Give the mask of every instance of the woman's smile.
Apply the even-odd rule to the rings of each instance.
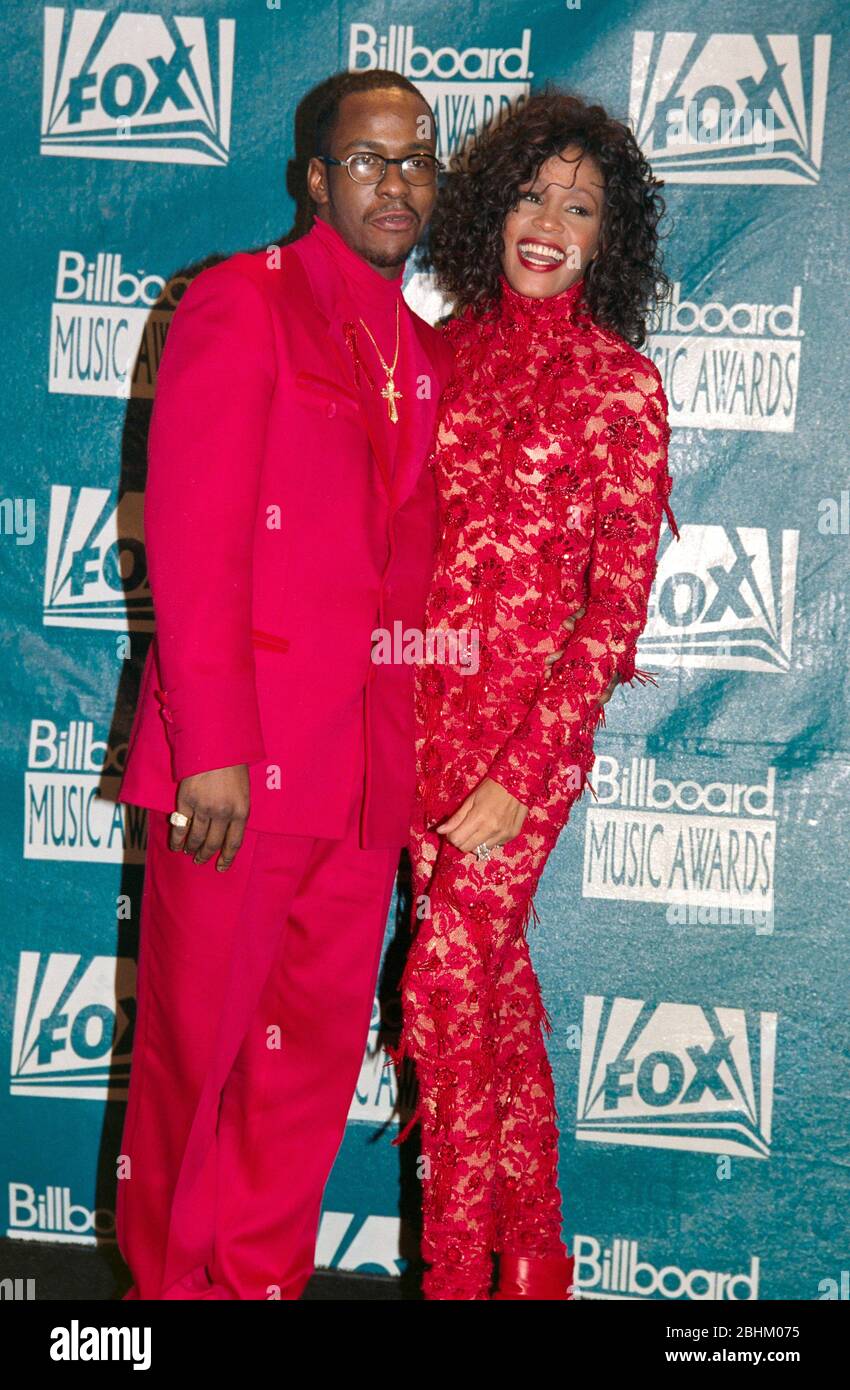
[[[516,250],[518,258],[525,267],[530,270],[545,273],[556,269],[566,260],[566,252],[554,243],[528,239],[524,239],[516,243]]]

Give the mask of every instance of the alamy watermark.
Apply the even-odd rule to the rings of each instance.
[[[429,663],[457,665],[465,676],[476,674],[479,669],[479,629],[475,627],[467,629],[404,628],[401,620],[395,620],[391,631],[386,628],[375,628],[371,635],[373,645],[371,657],[376,664],[416,664]]]
[[[775,114],[772,108],[738,108],[722,106],[718,97],[711,97],[700,106],[693,100],[667,111],[667,146],[695,144],[716,145],[734,141],[761,146],[767,153],[774,150]]]

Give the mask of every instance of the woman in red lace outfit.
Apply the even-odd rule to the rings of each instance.
[[[432,256],[441,289],[454,301],[456,316],[445,328],[456,353],[456,371],[442,398],[433,465],[441,501],[442,533],[425,622],[431,631],[478,633],[478,662],[465,667],[443,659],[422,663],[417,674],[419,788],[411,842],[416,928],[402,983],[403,1031],[393,1059],[415,1058],[420,1101],[397,1143],[420,1122],[426,1298],[489,1299],[493,1252],[500,1252],[498,1297],[568,1298],[573,1264],[563,1244],[554,1087],[541,1029],[551,1030],[526,942],[531,903],[542,870],[592,767],[594,731],[613,683],[635,678],[635,645],[644,626],[662,516],[676,529],[668,504],[666,402],[656,367],[637,351],[650,302],[665,282],[658,265],[656,225],[663,207],[656,184],[628,129],[573,97],[540,93],[481,143],[446,191],[432,225]]]

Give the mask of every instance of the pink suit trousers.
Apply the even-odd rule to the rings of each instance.
[[[141,915],[136,1063],[133,1067],[121,1149],[130,1171],[118,1184],[116,1237],[135,1280],[125,1299],[298,1299],[312,1273],[323,1191],[342,1138],[366,1043],[374,992],[399,850],[359,847],[357,814],[362,801],[362,751],[346,835],[338,840],[248,830],[232,866],[225,874],[168,848],[168,816],[152,809]]]

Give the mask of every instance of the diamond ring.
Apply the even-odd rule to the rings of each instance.
[[[491,857],[491,851],[485,842],[476,847],[476,854],[479,861],[488,861]]]
[[[182,828],[189,824],[189,817],[178,811],[171,812],[169,819],[171,824],[177,827]]]

